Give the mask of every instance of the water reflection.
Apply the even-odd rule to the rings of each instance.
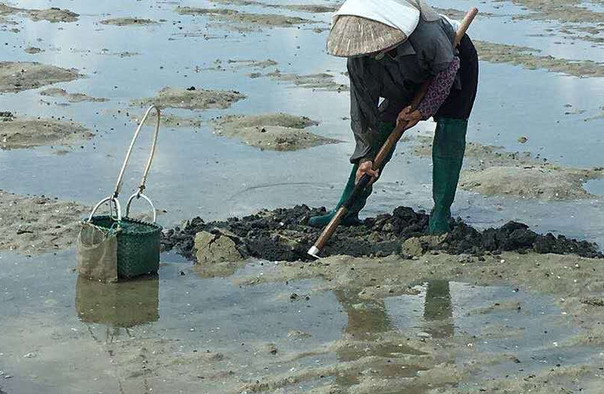
[[[337,298],[348,317],[348,323],[344,331],[347,337],[355,342],[338,348],[337,355],[340,362],[352,362],[368,356],[387,358],[391,359],[404,354],[420,355],[425,354],[404,344],[381,341],[381,335],[395,329],[392,320],[387,312],[385,301],[380,299],[368,300],[359,297],[358,290],[340,291],[335,292]],[[382,363],[378,362],[373,364],[370,373],[381,377],[398,378],[416,376],[417,372],[421,370],[417,365],[402,365],[398,363],[391,363],[389,359],[388,362]],[[340,373],[335,376],[335,383],[342,388],[348,388],[360,383],[359,376],[364,373],[353,369],[346,373]]]
[[[424,303],[424,330],[435,338],[443,338],[452,337],[454,334],[453,309],[451,299],[450,286],[448,281],[444,280],[433,280],[426,283],[426,291]]]
[[[142,324],[154,322],[159,319],[159,281],[157,276],[152,277],[146,277],[138,280],[112,284],[107,284],[86,279],[79,276],[76,285],[76,298],[75,303],[78,316],[82,322],[104,324],[116,328],[130,328]]]

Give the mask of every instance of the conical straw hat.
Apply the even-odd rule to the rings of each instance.
[[[353,57],[365,55],[393,47],[403,42],[408,38],[407,35],[398,29],[376,21],[357,16],[347,15],[340,15],[333,25],[327,41],[327,51],[332,55],[342,57]]]

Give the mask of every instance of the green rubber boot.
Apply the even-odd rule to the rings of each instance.
[[[331,220],[339,209],[346,201],[354,190],[356,174],[359,166],[356,163],[352,168],[351,172],[346,185],[338,203],[335,208],[324,215],[312,217],[309,220],[308,224],[313,227],[325,227]],[[359,213],[365,205],[367,199],[372,192],[372,188],[368,186],[365,191],[356,201],[353,206],[342,220],[341,224],[350,226],[360,224],[358,216]]]
[[[451,218],[451,213],[450,209],[455,197],[457,187],[464,156],[466,143],[465,139],[467,128],[467,119],[438,118],[434,140],[432,156],[433,160],[433,192],[434,208],[430,216],[429,225],[429,233],[432,235],[438,235],[443,234],[449,231],[449,221]]]
[[[309,220],[308,224],[313,227],[321,228],[327,226],[338,210],[346,201],[351,194],[355,185],[356,175],[359,165],[354,164],[346,185],[338,203],[334,209],[324,215],[312,217]],[[359,225],[361,222],[358,217],[359,212],[365,207],[368,198],[372,193],[372,186],[368,186],[355,202],[347,214],[340,223],[345,226]],[[388,123],[380,123],[378,131],[379,131],[378,138],[375,139],[375,149],[377,152],[394,129],[395,125]],[[384,160],[381,170],[391,158],[395,150]]]

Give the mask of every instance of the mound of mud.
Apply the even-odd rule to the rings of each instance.
[[[428,225],[428,215],[406,207],[398,207],[392,213],[366,219],[362,225],[351,227],[340,227],[325,248],[324,256],[343,254],[357,257],[366,256],[384,256],[394,254],[407,255],[402,243],[412,238],[418,244],[419,254],[432,250],[442,251],[451,254],[469,254],[473,255],[496,254],[506,251],[565,254],[576,254],[583,257],[604,258],[597,245],[586,241],[579,241],[551,234],[541,235],[530,230],[526,224],[510,222],[501,227],[479,231],[461,221],[452,220],[450,233],[434,242],[434,237],[425,237]],[[191,260],[195,259],[194,237],[199,232],[204,231],[229,237],[234,241],[239,252],[244,257],[252,257],[273,261],[306,261],[310,259],[306,253],[323,230],[307,226],[308,219],[312,216],[326,213],[325,209],[310,208],[304,205],[288,209],[265,211],[242,218],[231,218],[225,221],[205,223],[200,217],[187,222],[185,227],[168,230],[163,234],[162,243],[165,250],[174,250]]]
[[[304,24],[310,24],[315,23],[314,21],[294,16],[290,16],[275,14],[263,14],[247,13],[235,10],[214,8],[210,9],[190,7],[177,7],[176,10],[180,15],[207,16],[217,21],[251,25],[257,27],[286,27]]]
[[[79,18],[79,14],[73,12],[66,9],[62,9],[54,7],[47,9],[25,9],[13,7],[0,3],[0,16],[9,16],[22,13],[34,21],[47,21],[52,23],[69,22],[76,22]]]
[[[220,109],[226,109],[238,101],[245,99],[246,96],[236,91],[228,91],[197,89],[193,87],[185,89],[169,87],[164,87],[156,97],[139,100],[134,100],[130,103],[135,106],[144,106],[152,104],[156,105],[162,108],[177,108],[193,110]]]
[[[34,89],[51,84],[70,81],[80,78],[82,76],[74,69],[70,70],[54,66],[42,64],[35,62],[0,62],[0,93],[14,93],[30,89]]]
[[[268,114],[256,116],[227,116],[216,119],[213,124],[217,134],[232,138],[240,139],[248,145],[263,149],[282,151],[294,151],[324,144],[335,143],[340,141],[320,136],[304,129],[308,127],[318,125],[318,123],[308,118],[282,113]]]
[[[0,112],[0,149],[18,149],[45,146],[61,145],[66,146],[72,145],[92,138],[95,135],[87,129],[81,124],[70,121],[58,119],[18,117],[9,112]]]
[[[158,24],[158,22],[150,19],[138,18],[115,18],[111,19],[106,19],[99,22],[104,25],[125,26],[130,26],[134,25],[136,26],[151,25]]]

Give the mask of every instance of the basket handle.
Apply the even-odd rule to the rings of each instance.
[[[113,195],[116,200],[121,190],[123,182],[123,178],[126,167],[130,159],[134,145],[143,126],[150,114],[152,110],[155,110],[157,117],[155,127],[153,145],[152,143],[151,151],[143,175],[140,185],[139,184],[137,195],[140,196],[144,191],[146,187],[145,185],[155,154],[160,125],[160,110],[157,106],[153,105],[148,108],[138,126],[132,139],[116,183],[115,189]]]
[[[88,222],[91,222],[96,211],[105,203],[109,202],[110,211],[110,215],[113,220],[117,220],[119,223],[122,219],[121,211],[121,207],[118,199],[113,196],[109,196],[96,204],[91,213],[88,219]],[[115,211],[117,218],[113,216],[112,202],[114,205]]]
[[[140,199],[141,197],[148,202],[152,209],[153,215],[153,223],[156,223],[157,213],[157,211],[154,205],[150,199],[145,195],[139,191],[131,196],[130,197],[127,202],[126,209],[126,217],[129,217],[129,212],[132,201],[136,198],[136,199]]]

